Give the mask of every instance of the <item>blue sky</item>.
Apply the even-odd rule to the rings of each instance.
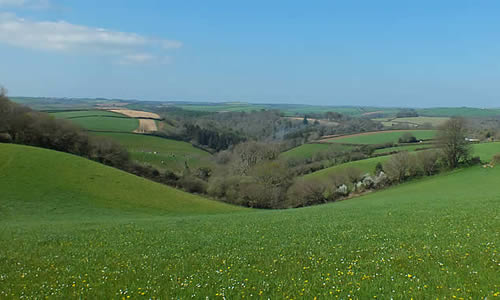
[[[195,1],[144,1],[110,0],[106,1],[20,0],[0,0],[0,83],[9,89],[11,95],[74,97],[99,97],[152,100],[221,101],[243,101],[261,103],[294,103],[339,105],[418,106],[457,106],[500,107],[500,1]]]

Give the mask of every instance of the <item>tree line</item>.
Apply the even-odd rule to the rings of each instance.
[[[6,89],[0,88],[0,142],[22,144],[55,150],[80,156],[144,177],[159,181],[163,178],[160,173],[154,168],[136,163],[130,159],[128,151],[119,144],[107,138],[94,136],[89,135],[87,132],[70,121],[55,118],[49,114],[32,110],[25,106],[10,101],[6,94]]]
[[[258,208],[284,208],[306,206],[334,201],[369,191],[383,188],[415,178],[434,175],[444,170],[480,163],[480,159],[472,157],[471,145],[466,140],[468,131],[465,120],[460,118],[453,118],[439,128],[435,143],[437,149],[418,151],[414,153],[402,152],[390,156],[386,162],[378,164],[373,173],[369,174],[355,168],[345,168],[321,179],[308,179],[298,176],[297,169],[292,166],[289,161],[279,158],[281,144],[250,141],[241,143],[229,150],[219,152],[216,156],[217,166],[209,176],[190,175],[189,185],[184,187],[191,191],[207,194],[215,198],[234,204]],[[338,159],[339,164],[345,162],[348,153],[332,154],[331,159]],[[412,140],[410,136],[405,136],[403,140]]]

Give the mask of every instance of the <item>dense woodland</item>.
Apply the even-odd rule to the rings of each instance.
[[[277,110],[261,110],[246,112],[226,112],[222,113],[192,112],[173,107],[171,108],[163,108],[157,111],[166,121],[174,127],[166,129],[162,134],[174,138],[189,141],[210,151],[215,152],[228,149],[241,142],[248,141],[255,141],[279,143],[282,149],[289,149],[308,142],[316,140],[322,136],[329,135],[373,131],[384,129],[381,123],[364,118],[356,118],[334,112],[328,112],[324,114],[312,114],[301,119],[284,117],[283,113]],[[329,123],[320,123],[315,118],[328,119]]]

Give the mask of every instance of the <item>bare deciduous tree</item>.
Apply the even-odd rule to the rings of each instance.
[[[443,154],[446,165],[452,169],[457,167],[460,161],[466,160],[470,157],[471,147],[466,139],[467,130],[466,121],[464,118],[456,117],[447,121],[439,127],[437,138],[437,143]]]
[[[324,181],[312,181],[308,180],[300,179],[293,184],[288,191],[287,196],[287,207],[296,207],[307,206],[316,204],[327,203],[326,193],[328,186]]]
[[[433,175],[437,170],[438,166],[439,159],[439,155],[437,151],[435,150],[423,150],[425,151],[420,151],[416,154],[416,158],[417,164],[423,174],[427,176]]]
[[[388,161],[384,162],[383,168],[391,180],[401,182],[405,179],[409,170],[410,166],[410,156],[407,151],[403,151],[391,156]]]
[[[268,160],[272,160],[276,159],[279,154],[279,149],[278,145],[251,141],[238,144],[233,151],[233,158],[232,163],[233,169],[237,174],[242,175],[247,175],[248,171],[257,164],[262,161]]]

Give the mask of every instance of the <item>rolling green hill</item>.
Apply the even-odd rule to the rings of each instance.
[[[85,110],[81,111],[69,111],[51,112],[50,114],[57,118],[69,119],[74,118],[81,118],[88,117],[103,116],[120,117],[124,117],[123,115],[116,113],[108,111],[102,110]]]
[[[166,169],[178,172],[184,171],[185,166],[186,161],[189,168],[210,167],[214,164],[211,159],[211,154],[203,150],[197,148],[186,142],[145,135],[121,133],[96,133],[96,135],[107,137],[113,139],[125,147],[131,155],[132,159],[140,162],[149,164],[161,170]]]
[[[177,190],[76,156],[54,151],[25,146],[6,144],[0,144],[0,188],[1,194],[0,219],[13,219],[26,218],[27,220],[38,219],[74,218],[83,219],[100,215],[116,214],[126,212],[136,214],[174,214],[223,212],[239,210],[239,208],[212,201]]]
[[[425,117],[421,116],[419,117],[415,117],[393,118],[379,118],[372,120],[382,122],[383,125],[389,127],[406,124],[410,126],[410,127],[415,126],[421,126],[425,124],[429,124],[435,127],[440,125],[449,120],[449,117]]]
[[[381,163],[385,162],[390,156],[380,156],[378,157],[370,158],[346,163],[338,165],[324,169],[305,175],[304,178],[312,180],[322,179],[326,179],[330,175],[345,169],[350,168],[356,168],[366,173],[374,173],[376,165],[380,162]]]
[[[414,181],[358,198],[320,206],[282,211],[241,210],[237,208],[186,194],[71,155],[29,147],[0,144],[0,245],[0,298],[187,298],[280,298],[401,299],[456,298],[489,299],[500,293],[498,278],[500,236],[498,212],[500,208],[500,167],[489,169],[475,167]]]
[[[483,117],[500,116],[500,109],[496,108],[487,108],[489,109],[466,107],[444,107],[442,108],[432,108],[416,109],[420,116],[441,117],[451,117],[455,116],[472,117]]]
[[[82,127],[87,130],[94,131],[104,131],[127,132],[132,132],[138,128],[139,124],[139,120],[132,118],[118,118],[102,116],[98,116],[94,117],[74,118],[70,121],[74,122]]]
[[[480,160],[488,161],[492,159],[495,154],[499,154],[500,152],[500,142],[494,142],[490,143],[486,143],[476,144],[472,145],[472,153],[474,156],[478,156],[482,159]]]
[[[436,135],[436,131],[432,130],[398,130],[396,131],[384,131],[365,133],[351,135],[338,137],[322,140],[322,142],[336,143],[355,144],[381,144],[393,142],[396,143],[401,136],[406,133],[410,133],[418,139],[426,140],[431,139]]]
[[[373,154],[377,154],[388,153],[398,151],[398,152],[403,151],[407,151],[411,152],[417,150],[425,149],[430,148],[434,145],[430,144],[422,144],[416,143],[418,144],[408,145],[399,146],[384,148],[375,150]]]
[[[312,143],[308,144],[304,144],[300,146],[296,147],[284,152],[279,157],[287,159],[291,158],[311,158],[317,153],[323,151],[327,151],[338,152],[348,150],[353,147],[347,145],[319,143]]]
[[[388,156],[383,156],[350,162],[321,170],[305,175],[304,178],[311,179],[325,179],[330,175],[350,167],[357,168],[366,173],[374,173],[377,163],[386,161],[390,156]],[[484,161],[489,161],[495,154],[500,153],[500,141],[495,143],[484,143],[472,145],[472,156],[479,156]],[[424,145],[419,146],[410,146],[396,147],[380,149],[379,153],[383,153],[392,149],[412,151],[419,147],[426,146]]]
[[[123,132],[132,132],[139,127],[139,120],[132,118],[128,118],[116,113],[100,110],[83,110],[79,111],[70,111],[52,112],[50,114],[57,118],[67,119],[75,123],[85,129],[91,131],[100,131]]]

